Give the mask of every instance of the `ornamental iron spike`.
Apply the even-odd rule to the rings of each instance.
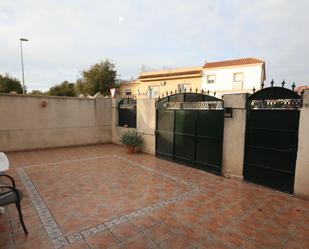
[[[184,92],[186,93],[186,88],[184,88]]]
[[[210,92],[208,88],[207,93],[208,96]]]
[[[204,94],[204,89],[201,90],[202,94]]]
[[[261,83],[261,87],[263,90],[264,86],[264,82]]]
[[[256,91],[255,87],[253,87],[253,93],[257,92]]]
[[[190,86],[190,94],[192,92],[192,88]]]
[[[282,84],[282,88],[284,88],[285,82],[285,80],[283,80],[281,84]]]
[[[216,95],[216,91],[214,91],[214,98]]]
[[[292,85],[292,89],[294,92],[294,90],[296,86],[294,81]]]
[[[196,88],[195,92],[197,93],[198,92],[198,88]]]
[[[175,88],[175,94],[177,94],[177,90]]]
[[[274,84],[274,82],[273,78],[270,83],[271,85],[272,88]]]
[[[166,96],[168,96],[168,91],[166,91]]]

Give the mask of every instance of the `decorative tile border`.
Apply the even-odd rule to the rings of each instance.
[[[195,189],[189,191],[182,194],[180,194],[175,197],[159,202],[147,207],[139,209],[128,214],[111,220],[107,222],[99,224],[93,227],[83,230],[67,237],[70,243],[73,243],[86,238],[92,235],[96,234],[112,227],[125,221],[134,219],[135,218],[139,216],[144,215],[154,210],[174,203],[178,201],[192,196],[195,192],[199,191],[199,188],[193,188]]]
[[[199,188],[177,177],[172,176],[157,170],[143,166],[143,165],[118,155],[108,155],[106,156],[86,158],[75,160],[70,160],[52,163],[33,165],[37,166],[61,164],[71,162],[92,160],[109,157],[113,157],[123,161],[128,162],[128,165],[133,165],[160,175],[167,178],[190,187],[190,190],[171,198],[159,202],[147,207],[138,209],[128,214],[122,216],[86,229],[68,236],[66,237],[63,233],[41,197],[35,187],[31,180],[23,168],[18,168],[17,171],[29,194],[31,200],[53,244],[55,249],[59,249],[68,245],[84,239],[92,235],[96,234],[122,222],[133,219],[139,216],[144,215],[154,210],[168,205],[192,196],[195,193],[199,191]]]
[[[22,167],[23,168],[39,167],[42,166],[54,165],[67,163],[76,162],[86,161],[90,160],[101,159],[109,157],[113,157],[113,155],[105,155],[103,156],[90,157],[84,158],[76,159],[60,161],[56,162],[47,163],[35,164]]]
[[[23,168],[18,168],[17,171],[25,187],[29,194],[31,200],[41,220],[41,221],[45,228],[53,244],[55,249],[58,249],[65,246],[69,244],[68,241],[64,235],[44,202],[35,187]]]

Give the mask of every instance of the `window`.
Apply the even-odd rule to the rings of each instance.
[[[125,95],[127,96],[131,96],[132,94],[132,93],[131,89],[125,89]]]
[[[243,82],[243,73],[234,73],[234,77],[233,81],[236,82]]]
[[[159,86],[149,86],[149,87],[146,93],[147,98],[154,98],[159,97],[160,93],[160,89]]]
[[[178,92],[188,92],[190,88],[190,84],[188,83],[184,83],[186,84],[178,84]]]
[[[233,81],[232,88],[234,90],[242,90],[243,88],[243,73],[234,73],[233,77]]]
[[[207,78],[207,84],[212,84],[216,82],[216,75],[208,75]]]

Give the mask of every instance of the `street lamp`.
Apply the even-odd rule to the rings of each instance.
[[[23,90],[23,94],[25,94],[25,90],[24,75],[24,69],[23,60],[23,56],[22,43],[23,41],[28,42],[28,39],[22,38],[20,38],[20,42],[21,56],[22,72],[22,78]]]

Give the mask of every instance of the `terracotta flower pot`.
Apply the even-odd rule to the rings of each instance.
[[[129,146],[127,147],[127,151],[129,154],[133,154],[135,151],[135,147],[133,146]]]

